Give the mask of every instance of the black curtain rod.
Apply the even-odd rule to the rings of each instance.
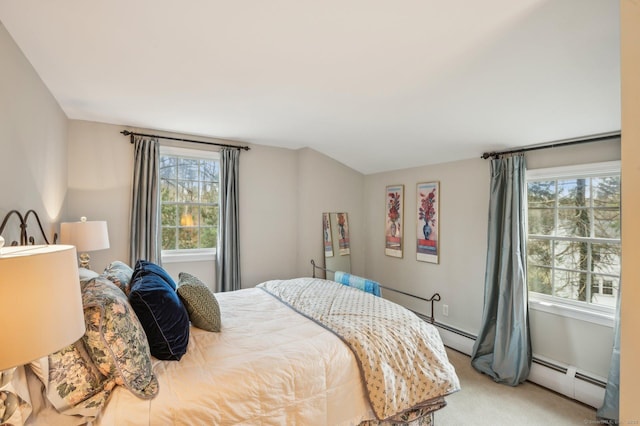
[[[131,136],[131,143],[134,143],[133,136],[143,136],[163,139],[180,141],[209,145],[225,147],[234,148],[248,151],[251,148],[247,146],[242,146],[226,144],[212,142],[200,141],[182,138],[178,138],[165,136],[146,134],[133,132],[126,130],[119,132],[126,136]]]
[[[604,134],[601,134],[584,137],[578,139],[564,140],[550,142],[539,145],[535,145],[518,149],[501,151],[487,152],[483,153],[481,159],[496,158],[502,155],[525,152],[543,149],[553,148],[579,144],[597,142],[619,137],[622,133],[618,131]]]

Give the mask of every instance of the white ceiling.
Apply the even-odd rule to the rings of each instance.
[[[124,125],[291,148],[311,147],[365,174],[480,156],[482,152],[618,130],[620,125],[619,2],[615,0],[399,0],[233,0],[0,0],[0,19],[70,118]]]

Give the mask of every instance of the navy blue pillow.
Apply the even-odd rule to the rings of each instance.
[[[129,297],[130,303],[147,335],[151,354],[155,357],[162,360],[179,360],[186,353],[189,339],[189,319],[187,311],[171,284],[164,279],[162,275],[169,275],[157,265],[150,266],[148,262],[141,266],[141,272],[136,268],[133,275]]]
[[[132,282],[138,275],[144,275],[153,274],[161,277],[164,281],[168,283],[173,290],[176,290],[177,287],[174,280],[172,278],[163,268],[158,265],[148,261],[144,260],[138,260],[135,265],[131,280]]]

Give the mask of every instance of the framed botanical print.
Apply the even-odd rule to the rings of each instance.
[[[385,198],[386,202],[385,211],[385,254],[389,256],[401,258],[403,255],[403,213],[404,191],[404,185],[392,185],[386,187],[386,191]]]
[[[439,186],[439,182],[430,182],[426,183],[418,183],[416,193],[416,208],[417,226],[416,233],[417,237],[416,242],[416,246],[417,260],[432,263],[439,263],[439,201],[440,195]]]

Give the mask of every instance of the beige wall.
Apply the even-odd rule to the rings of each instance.
[[[252,287],[264,280],[295,277],[297,273],[297,234],[300,220],[297,215],[298,189],[298,174],[297,152],[286,149],[255,146],[249,151],[240,153],[240,223],[242,288]]]
[[[620,402],[620,424],[638,424],[640,420],[640,390],[637,385],[640,381],[640,335],[638,329],[640,325],[640,310],[638,306],[640,299],[640,271],[637,265],[640,258],[640,222],[637,217],[640,210],[640,119],[640,44],[640,5],[637,1],[621,0],[622,29],[622,55],[621,59],[622,75],[622,164],[623,170],[622,181],[623,200],[622,224],[623,234],[622,247],[623,253],[622,274],[623,287],[621,313],[621,359]]]
[[[310,259],[321,257],[321,212],[335,209],[350,212],[352,237],[355,241],[353,259],[355,269],[363,271],[364,248],[362,242],[363,222],[360,218],[362,206],[362,175],[327,157],[312,150],[304,149],[299,151],[253,145],[249,151],[242,151],[240,158],[240,211],[241,269],[243,287],[251,287],[268,279],[285,278],[311,274]],[[119,133],[124,127],[100,123],[71,120],[69,127],[69,171],[67,213],[62,220],[77,220],[81,216],[108,222],[111,247],[107,250],[91,253],[93,270],[100,271],[111,261],[117,259],[128,263],[129,219],[133,149],[128,139]],[[180,271],[191,271],[213,288],[215,268],[212,262],[179,262],[164,265],[175,279]],[[142,132],[187,137],[145,129],[137,129]]]
[[[349,221],[349,232],[351,243],[351,271],[355,274],[364,274],[365,241],[364,234],[365,225],[363,217],[364,203],[363,191],[364,179],[363,175],[336,161],[311,149],[303,149],[298,151],[299,170],[297,179],[299,183],[299,196],[297,216],[300,222],[297,240],[298,247],[297,276],[312,276],[311,258],[315,260],[317,265],[323,265],[322,228],[322,212],[347,212]]]
[[[474,335],[478,333],[482,314],[484,294],[484,276],[486,256],[490,168],[489,162],[480,158],[369,175],[365,177],[365,275],[385,285],[423,297],[429,297],[437,291],[443,300],[436,304],[436,320]],[[577,367],[581,370],[606,378],[608,373],[613,337],[612,328],[558,316],[538,311],[531,311],[532,346],[535,354]],[[433,264],[416,261],[415,236],[416,183],[439,180],[441,193],[440,206],[440,264]],[[615,141],[531,152],[526,155],[529,169],[620,159],[620,142]],[[401,260],[384,255],[384,227],[385,185],[405,184],[404,256]],[[409,298],[386,292],[384,296],[422,312],[430,312],[423,302],[417,303]],[[449,316],[442,316],[442,304],[449,305]]]
[[[110,243],[110,249],[90,253],[91,257],[91,269],[101,272],[108,263],[114,260],[119,260],[129,263],[129,213],[131,194],[133,155],[133,149],[127,138],[118,133],[123,128],[119,126],[82,121],[70,120],[69,125],[68,156],[69,160],[67,210],[61,221],[77,221],[84,215],[90,220],[107,220]]]
[[[242,151],[240,162],[241,243],[243,248],[241,265],[244,287],[249,287],[269,278],[295,275],[296,243],[297,226],[296,214],[297,190],[296,178],[297,168],[295,151],[276,148],[254,147],[249,151]],[[69,184],[68,209],[64,220],[76,220],[81,216],[108,222],[111,245],[110,249],[92,253],[92,268],[100,272],[110,261],[118,259],[129,263],[129,216],[132,180],[133,148],[128,138],[118,133],[126,127],[100,123],[71,120],[69,135]],[[200,263],[167,263],[167,268],[175,279],[180,271],[196,270],[203,274],[200,278],[208,284],[214,283],[215,267],[208,268]],[[134,129],[141,132],[184,137],[189,135],[178,135],[146,129]]]
[[[23,213],[32,208],[39,214],[49,238],[52,238],[58,218],[64,214],[67,176],[67,118],[51,94],[7,32],[4,26],[0,23],[0,179],[2,185],[0,200],[0,221],[8,211],[15,209]],[[19,239],[18,221],[11,221],[3,235],[8,239]],[[36,223],[29,221],[29,228],[35,237],[40,235]]]
[[[487,227],[489,177],[486,161],[475,159],[369,175],[365,179],[365,274],[383,285],[423,297],[429,297],[435,292],[441,293],[442,301],[437,305],[436,320],[476,334],[482,312],[484,267]],[[417,223],[414,212],[416,208],[416,183],[440,181],[440,264],[435,264],[416,261],[415,239]],[[384,250],[385,204],[385,186],[404,184],[404,252],[402,259],[386,256]],[[410,306],[420,312],[427,312],[425,304],[410,304],[410,299],[386,291],[384,296]],[[444,303],[449,305],[449,317],[443,317],[441,307]]]

